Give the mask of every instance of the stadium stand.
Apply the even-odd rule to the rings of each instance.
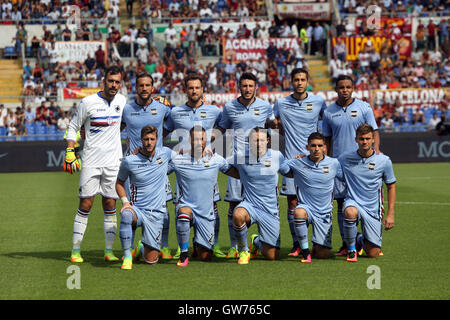
[[[290,93],[289,73],[295,67],[307,67],[311,76],[310,90],[325,95],[328,104],[336,98],[332,85],[339,74],[350,74],[355,80],[355,94],[371,103],[378,123],[383,131],[393,132],[433,130],[442,114],[449,116],[450,50],[449,28],[450,12],[445,0],[406,1],[378,0],[330,0],[293,2],[254,0],[139,0],[130,6],[117,0],[101,1],[4,1],[0,4],[1,28],[9,40],[0,42],[2,61],[19,62],[21,78],[14,90],[0,92],[0,103],[4,103],[1,115],[0,140],[61,139],[76,102],[84,95],[99,90],[104,68],[111,63],[118,64],[124,71],[124,90],[132,99],[137,75],[143,71],[151,72],[154,79],[155,94],[168,96],[173,105],[183,102],[183,78],[191,72],[202,74],[205,80],[205,98],[220,106],[237,93],[237,82],[244,71],[256,73],[260,83],[260,94],[272,103],[278,97]],[[60,57],[68,52],[84,50],[90,54],[65,61]],[[312,12],[293,10],[293,6],[302,6],[306,2]],[[78,47],[87,41],[96,44],[95,48]],[[80,17],[79,24],[68,24],[68,18]],[[379,18],[374,27],[370,14]],[[1,74],[12,75],[11,66]],[[331,9],[323,14],[321,5]],[[367,12],[371,4],[376,10]]]

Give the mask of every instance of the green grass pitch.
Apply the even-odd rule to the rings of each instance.
[[[319,260],[307,265],[287,256],[291,246],[291,239],[286,219],[286,198],[280,196],[281,228],[281,260],[273,262],[261,259],[251,260],[249,265],[241,266],[234,260],[215,259],[208,263],[192,259],[187,268],[178,268],[175,261],[160,261],[155,267],[136,262],[132,271],[120,271],[120,263],[107,263],[103,261],[104,238],[101,199],[96,198],[82,246],[82,252],[85,262],[79,265],[81,289],[68,289],[67,284],[70,275],[70,256],[73,222],[77,206],[78,175],[71,176],[62,172],[52,173],[22,173],[0,174],[0,284],[0,299],[168,299],[244,300],[251,299],[263,300],[340,299],[449,299],[450,273],[450,163],[431,164],[396,164],[394,168],[397,179],[396,227],[383,235],[383,257],[372,259],[361,257],[357,263],[347,263],[344,257]],[[227,203],[222,201],[219,205],[221,219],[220,244],[225,251],[229,244],[227,221]],[[367,283],[372,274],[367,271],[371,265],[378,266],[381,289],[369,289]],[[171,226],[169,243],[174,252],[176,241],[173,207],[170,203]],[[335,217],[334,216],[333,253],[341,244]],[[226,189],[226,177],[221,174],[219,183],[222,195]],[[121,257],[120,242],[117,234],[114,250]],[[252,226],[249,235],[256,231],[256,226]]]

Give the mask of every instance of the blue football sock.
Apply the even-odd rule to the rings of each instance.
[[[260,236],[256,236],[258,237],[255,237],[253,241],[253,245],[254,245],[259,249],[262,254],[264,254],[263,249],[263,244],[261,240],[260,241]]]
[[[308,239],[308,227],[306,221],[306,219],[302,218],[294,218],[294,223],[296,235],[300,244],[301,249],[307,249],[309,248]]]
[[[287,218],[293,243],[293,247],[297,247],[301,244],[299,244],[295,229],[294,219],[294,215],[295,209],[288,209],[287,214]]]
[[[161,247],[167,247],[169,246],[168,242],[169,236],[170,216],[168,211],[166,207],[166,213],[164,216],[163,226],[161,242]]]
[[[229,210],[228,215],[228,227],[230,239],[230,247],[234,247],[237,248],[237,240],[235,231],[233,225],[232,217],[233,215],[233,211],[231,210]]]
[[[180,213],[178,216],[177,222],[176,224],[177,238],[181,253],[182,252],[187,252],[188,250],[189,245],[190,229],[190,216],[186,214]]]
[[[216,203],[214,203],[215,222],[214,229],[215,234],[214,237],[214,244],[217,245],[218,243],[219,234],[220,230],[220,218],[218,208]]]
[[[130,247],[131,249],[132,234],[132,230],[133,212],[130,210],[124,210],[121,214],[121,218],[119,230],[119,235],[122,247],[124,253],[124,257],[131,257],[131,252]]]
[[[348,250],[351,251],[356,251],[355,245],[357,232],[357,219],[351,218],[345,218],[343,222],[344,235],[344,239],[347,245]]]
[[[344,226],[344,222],[343,203],[343,199],[337,199],[337,216],[339,231],[343,242],[345,245]]]

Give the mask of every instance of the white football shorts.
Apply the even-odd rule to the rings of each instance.
[[[99,168],[93,167],[88,167],[82,168],[80,173],[79,188],[78,198],[88,198],[93,197],[98,194],[101,194],[104,198],[118,199],[115,186],[116,184],[117,175],[119,170],[119,165],[114,167],[103,167]]]

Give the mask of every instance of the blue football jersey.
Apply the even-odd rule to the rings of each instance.
[[[324,159],[316,163],[307,157],[305,157],[298,159],[291,159],[287,161],[287,164],[291,169],[294,175],[294,182],[296,186],[296,192],[299,205],[300,204],[306,204],[317,214],[329,214],[332,210],[333,192],[335,176],[341,179],[343,178],[342,170],[338,160],[337,159],[325,156]]]
[[[141,153],[134,155],[129,155],[122,160],[117,179],[121,181],[126,181],[129,177],[130,181],[130,203],[135,206],[142,209],[151,209],[162,210],[166,205],[166,176],[168,171],[168,167],[173,151],[165,147],[156,147],[154,156],[149,158]]]
[[[268,102],[255,97],[255,101],[249,106],[245,106],[236,99],[226,103],[224,107],[221,121],[219,123],[219,127],[226,129],[234,129],[234,148],[235,152],[238,148],[241,150],[245,150],[248,143],[248,137],[249,130],[255,127],[264,127],[267,120],[274,119],[272,106]]]
[[[172,160],[169,166],[169,173],[175,171],[179,192],[177,206],[180,207],[186,206],[190,208],[197,214],[209,220],[214,220],[215,218],[213,207],[214,197],[214,188],[217,182],[217,178],[219,170],[224,173],[232,167],[224,158],[215,153],[211,158],[209,155],[199,159],[194,159],[189,153],[176,155]]]
[[[308,154],[310,153],[306,150],[307,140],[310,134],[318,131],[318,120],[323,114],[327,107],[324,99],[320,96],[308,93],[306,98],[303,100],[297,100],[291,95],[278,99],[273,106],[274,117],[280,119],[284,130],[285,142],[285,154],[287,158],[291,158],[299,154]]]
[[[233,166],[238,169],[240,176],[240,180],[243,185],[243,190],[244,200],[247,201],[257,208],[264,210],[269,213],[277,215],[279,217],[278,212],[279,208],[278,201],[278,173],[287,174],[290,169],[282,153],[276,150],[268,149],[264,156],[251,161],[247,158],[244,164],[239,162],[235,155]]]
[[[374,130],[378,130],[372,108],[369,104],[361,100],[355,98],[351,104],[345,108],[342,107],[335,102],[328,107],[323,116],[322,130],[325,137],[332,137],[333,146],[332,144],[333,157],[337,158],[338,157],[345,152],[354,150],[358,148],[358,146],[355,140],[356,134],[356,129],[362,124],[366,123],[372,126]]]
[[[346,199],[350,199],[354,201],[375,218],[381,219],[383,214],[383,198],[382,185],[383,181],[387,184],[392,184],[396,182],[391,159],[387,155],[373,153],[373,155],[367,158],[362,158],[355,150],[342,154],[338,159],[342,168],[344,176],[348,189]]]
[[[129,140],[129,151],[133,151],[142,145],[141,140],[141,132],[142,128],[148,125],[154,125],[158,130],[158,139],[157,146],[161,147],[163,143],[163,124],[170,114],[170,108],[167,106],[153,99],[150,105],[144,107],[139,105],[135,102],[128,103],[125,105],[122,117],[122,122],[126,124],[126,133]]]

